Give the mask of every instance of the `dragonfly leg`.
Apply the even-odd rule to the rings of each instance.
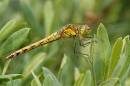
[[[74,39],[74,53],[77,57],[78,55],[78,47],[76,41],[76,39]]]
[[[92,42],[87,39],[86,42],[83,38],[82,40],[81,39],[79,43],[81,44],[79,45],[84,47],[87,46]]]
[[[88,46],[91,42],[85,42],[87,43],[80,42],[80,46],[84,47]]]
[[[91,39],[85,39],[80,41],[80,46],[86,47],[87,46],[91,43],[94,43],[98,41]]]

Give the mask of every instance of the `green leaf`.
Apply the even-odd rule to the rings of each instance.
[[[80,74],[79,78],[78,78],[74,84],[74,86],[80,86],[83,80],[85,74]]]
[[[53,20],[54,15],[54,11],[53,13],[54,9],[53,11],[52,1],[49,0],[45,2],[44,9],[43,10],[44,16],[45,20],[44,18],[45,22],[44,20],[45,24],[46,34],[47,36],[50,32]]]
[[[87,70],[85,74],[81,74],[79,78],[76,82],[74,86],[92,86],[92,78],[91,73],[88,69],[88,72]]]
[[[122,38],[118,38],[115,43],[112,50],[112,54],[110,60],[109,69],[108,73],[109,71],[109,75],[110,77],[112,73],[120,58],[121,50],[122,52],[122,47],[123,43]]]
[[[37,69],[38,69],[39,65],[43,62],[46,56],[46,54],[44,53],[38,53],[38,54],[34,56],[32,60],[26,65],[23,72],[23,76],[26,78],[27,77],[31,74],[31,71],[33,71]]]
[[[28,34],[30,30],[30,28],[24,28],[22,29],[18,31],[17,31],[10,36],[1,46],[0,49],[0,56],[4,55],[4,54],[8,53],[13,50],[17,49],[24,43],[27,38]]]
[[[3,76],[5,74],[11,61],[11,59],[8,59],[10,60],[6,61],[2,74]]]
[[[108,67],[110,56],[111,51],[111,47],[108,36],[107,32],[103,24],[100,24],[97,31],[97,40],[96,38],[97,41],[94,48],[95,53],[94,51],[94,58],[93,56],[94,60],[94,68],[93,68],[95,72],[94,76],[95,74],[96,76],[96,80],[101,81],[99,80],[104,80],[106,78]]]
[[[130,72],[130,64],[128,68],[126,71],[123,76],[122,76],[120,81],[121,81],[122,86],[125,86],[125,82],[129,76]]]
[[[127,36],[123,39],[124,49],[123,49],[123,52],[125,54],[126,57],[125,58],[123,58],[123,61],[126,61],[124,62],[124,66],[122,70],[121,75],[124,75],[125,72],[126,72],[129,66],[130,63],[130,40],[129,40],[129,36]],[[125,60],[126,59],[126,60]]]
[[[6,11],[8,7],[10,0],[1,0],[0,3],[0,17],[2,17]]]
[[[47,68],[43,67],[43,73],[45,78],[43,84],[43,86],[62,86],[55,76],[54,75],[54,74],[50,72]]]
[[[19,28],[16,28],[16,27],[18,24],[18,20],[14,19],[13,19],[9,21],[3,26],[3,27],[0,31],[0,44],[9,36],[15,31]]]
[[[119,80],[119,78],[112,78],[112,79],[105,81],[99,84],[99,86],[121,86]]]
[[[92,78],[90,70],[89,72],[88,70],[85,74],[85,75],[81,84],[81,86],[91,86],[92,84],[91,85],[92,81]]]
[[[22,78],[22,75],[20,74],[10,74],[8,75],[0,75],[0,83],[6,82],[11,80],[20,79]]]
[[[32,30],[36,32],[38,35],[42,36],[43,33],[42,32],[41,26],[40,26],[38,21],[35,16],[33,12],[33,10],[29,4],[24,0],[20,0],[20,4],[22,13],[23,13],[24,17],[29,24],[30,24],[33,29]]]
[[[72,64],[72,58],[71,60],[68,56],[64,55],[64,57],[62,61],[60,69],[58,74],[58,78],[60,82],[60,84],[61,82],[63,86],[71,86],[73,82],[74,78],[72,77],[74,77],[74,73],[73,68],[74,70],[73,66],[74,67]]]
[[[125,83],[125,86],[130,86],[130,78],[128,78]]]
[[[118,62],[118,63],[115,68],[113,72],[112,73],[112,77],[120,77],[124,75],[124,74],[127,70],[129,66],[130,59],[129,54],[130,48],[129,43],[130,45],[129,36],[126,36],[123,40],[123,46],[122,50],[119,61]]]
[[[37,86],[42,86],[41,83],[38,77],[34,74],[34,72],[32,71],[32,74],[34,78],[34,80],[31,82],[31,86],[34,86],[37,85]],[[34,81],[36,82],[34,83]],[[35,85],[34,85],[35,84]]]
[[[99,25],[98,30],[97,30],[97,38],[100,46],[98,46],[98,48],[101,47],[101,49],[98,50],[101,50],[102,49],[103,52],[100,52],[102,56],[102,58],[103,60],[106,61],[106,62],[109,61],[109,57],[111,52],[110,51],[111,51],[111,45],[110,45],[109,38],[105,26],[102,23]],[[103,53],[103,52],[105,52]],[[104,56],[106,56],[104,57]]]

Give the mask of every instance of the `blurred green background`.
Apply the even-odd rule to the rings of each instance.
[[[86,23],[93,26],[101,22],[106,26],[110,35],[110,39],[112,39],[116,38],[120,36],[124,36],[130,32],[129,29],[130,16],[129,1],[127,0],[69,0],[54,0],[56,1],[50,0],[1,0],[0,3],[0,15],[1,19],[0,23],[0,27],[2,27],[7,21],[11,19],[15,19],[19,18],[23,20],[25,22],[23,24],[32,28],[32,32],[35,36],[37,39],[37,37],[41,38],[58,29],[62,26],[69,23]],[[21,27],[23,26],[20,22]]]
[[[21,74],[25,77],[21,80],[16,80],[12,82],[10,81],[8,85],[13,82],[13,86],[25,86],[25,85],[29,86],[31,82],[32,86],[40,86],[39,84],[37,85],[33,84],[35,83],[39,83],[39,82],[35,77],[34,79],[37,81],[33,81],[33,77],[36,74],[40,79],[42,81],[44,77],[39,77],[41,76],[42,66],[46,67],[52,71],[55,75],[61,77],[59,78],[58,78],[63,85],[66,86],[71,86],[74,81],[73,72],[72,68],[74,68],[76,63],[77,63],[77,60],[84,60],[81,58],[75,58],[73,51],[74,51],[73,40],[67,39],[69,40],[60,40],[39,48],[33,50],[23,55],[17,57],[17,58],[10,62],[11,61],[6,61],[5,58],[10,53],[25,46],[29,44],[37,41],[60,29],[64,25],[72,23],[77,24],[87,24],[95,28],[98,28],[99,23],[103,23],[107,30],[111,46],[112,45],[113,45],[117,38],[121,37],[125,37],[125,36],[130,34],[130,4],[129,6],[130,1],[126,0],[1,0],[0,3],[0,57],[1,61],[0,62],[0,73],[4,75],[6,74]],[[89,64],[85,62],[81,62],[79,66],[79,71],[83,72],[90,67],[85,64]],[[63,63],[63,56],[65,60],[65,58],[69,57],[67,66],[64,69],[65,72],[62,74],[63,70],[61,69],[60,68]],[[59,85],[44,85],[47,86],[61,86]],[[42,68],[46,71],[48,71],[46,68]],[[74,85],[77,86],[85,86],[83,85]],[[67,80],[63,81],[68,76]],[[66,77],[66,73],[68,73],[68,74]],[[17,75],[15,76],[14,77],[17,78]],[[104,85],[107,86],[111,86],[109,85]]]

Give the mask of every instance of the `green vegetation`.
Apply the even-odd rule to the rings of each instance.
[[[0,86],[61,86],[130,86],[130,41],[129,37],[130,29],[129,30],[130,24],[130,18],[129,14],[130,12],[128,2],[125,0],[99,0],[98,2],[95,0],[34,0],[0,0],[0,19],[1,17],[0,26]],[[89,41],[93,41],[87,46],[74,46],[75,40],[73,39],[63,39],[52,43],[45,46],[40,47],[29,52],[23,55],[19,56],[12,60],[6,60],[5,57],[14,51],[23,47],[29,44],[39,40],[58,30],[61,27],[69,23],[84,23],[84,22],[90,25],[95,25],[95,32],[92,34],[93,38]],[[73,53],[75,48],[78,50],[77,53]],[[99,24],[96,27],[95,22]]]

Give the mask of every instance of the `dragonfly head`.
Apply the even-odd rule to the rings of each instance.
[[[86,36],[90,35],[90,34],[92,30],[89,26],[85,24],[86,25],[80,25],[79,30],[80,35],[82,36]]]

